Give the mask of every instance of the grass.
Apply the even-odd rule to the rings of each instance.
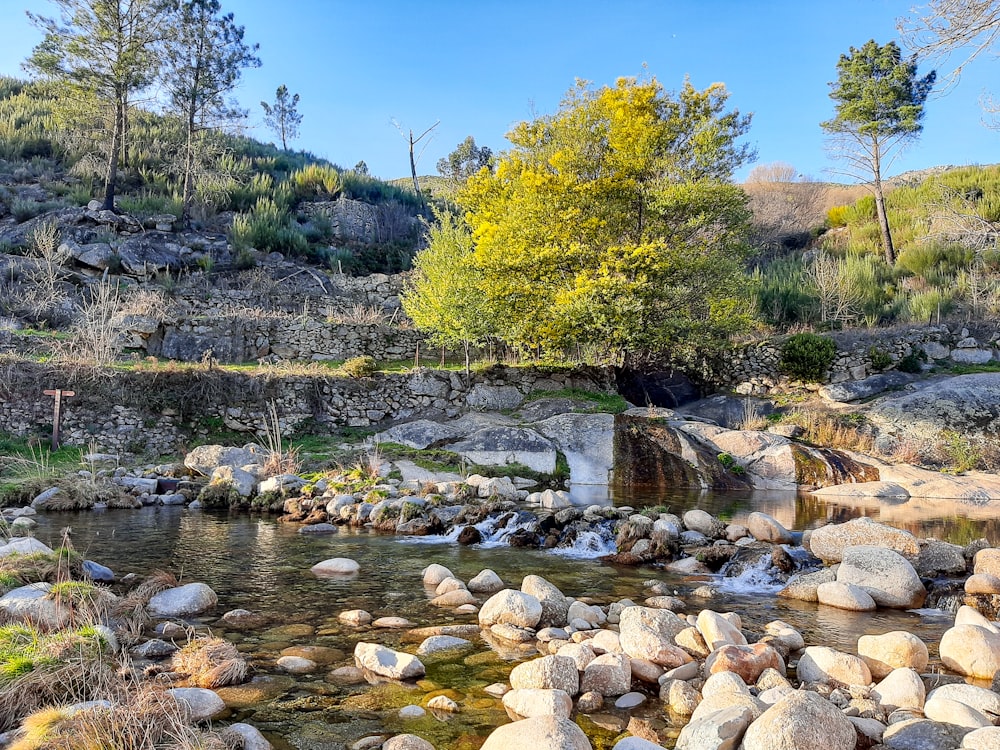
[[[545,398],[566,398],[580,401],[584,401],[594,404],[594,408],[574,410],[586,413],[608,413],[617,414],[626,411],[628,407],[627,401],[620,395],[574,388],[567,388],[559,390],[545,391],[535,391],[525,396],[525,403]]]
[[[951,374],[958,375],[962,375],[986,373],[993,373],[1000,372],[1000,362],[995,361],[982,364],[953,364],[947,369]]]

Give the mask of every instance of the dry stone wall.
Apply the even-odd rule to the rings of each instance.
[[[930,363],[983,364],[997,359],[1000,333],[995,326],[936,325],[932,326],[862,332],[854,331],[828,334],[837,344],[837,355],[824,383],[841,383],[853,380],[860,380],[883,370],[877,360],[886,354],[893,365],[914,351],[922,351]],[[777,337],[739,347],[705,369],[703,377],[709,383],[744,394],[765,395],[788,382],[780,367],[782,347],[787,337]]]
[[[93,442],[99,450],[154,455],[173,454],[201,435],[224,429],[246,434],[248,443],[263,429],[270,402],[274,402],[283,432],[332,433],[342,426],[368,427],[390,420],[455,416],[464,411],[501,402],[514,405],[527,393],[575,388],[614,392],[614,375],[611,369],[589,368],[562,370],[496,367],[473,374],[469,384],[462,373],[422,369],[407,373],[382,373],[359,379],[312,375],[249,374],[215,369],[185,369],[161,366],[132,371],[99,372],[18,362],[0,369],[0,431],[20,436],[47,435],[51,430],[52,400],[41,392],[53,388],[72,389],[77,395],[63,402],[63,443],[83,446]]]

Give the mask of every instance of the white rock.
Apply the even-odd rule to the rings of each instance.
[[[570,696],[576,695],[580,687],[579,674],[575,661],[568,656],[556,655],[548,655],[519,664],[510,672],[510,683],[513,689],[551,689],[562,690]]]
[[[815,682],[838,683],[846,685],[868,685],[872,682],[870,669],[860,657],[844,653],[828,647],[812,646],[805,649],[798,663],[797,674],[799,680],[805,682]]]
[[[627,655],[608,653],[596,657],[585,668],[580,685],[580,692],[595,692],[605,696],[615,696],[623,694],[629,691],[631,687],[631,661]]]
[[[888,714],[897,709],[905,709],[922,711],[925,700],[925,686],[918,673],[912,668],[901,667],[893,670],[872,688],[872,698],[885,708]]]
[[[243,750],[272,750],[272,744],[262,735],[258,729],[249,724],[243,723],[234,723],[225,728],[222,732],[223,737],[230,735],[238,737]]]
[[[226,708],[225,702],[212,690],[202,688],[191,687],[187,688],[173,688],[166,691],[185,711],[190,721],[197,722],[207,720],[223,712]]]
[[[737,627],[732,624],[718,613],[710,610],[702,610],[697,617],[697,628],[704,638],[709,649],[713,651],[725,645],[747,645],[746,639]]]
[[[987,716],[1000,716],[1000,695],[988,689],[964,683],[957,683],[940,686],[931,691],[928,698],[945,698],[960,702]]]
[[[422,574],[424,585],[435,587],[447,578],[453,578],[455,577],[449,569],[439,564],[432,564],[423,569]]]
[[[508,624],[523,628],[533,628],[537,626],[542,616],[542,605],[537,598],[519,591],[508,589],[504,589],[490,597],[482,606],[478,615],[480,626],[487,627],[496,624]]]
[[[417,656],[431,655],[446,651],[451,651],[468,648],[472,646],[471,642],[465,639],[446,635],[438,635],[428,637],[421,643],[417,649]]]
[[[850,611],[873,611],[877,608],[877,604],[867,591],[858,586],[838,581],[832,581],[820,584],[817,588],[817,597],[820,604]]]
[[[1000,668],[1000,635],[978,625],[959,625],[949,629],[943,634],[939,647],[940,657],[945,667],[963,675],[987,680],[991,680]]]
[[[825,750],[854,750],[857,740],[857,734],[853,724],[830,702],[815,693],[807,691],[796,691],[769,708],[748,728],[743,738],[743,750],[804,750],[821,747]]]
[[[504,706],[518,716],[526,718],[545,716],[553,716],[559,718],[569,718],[573,707],[572,699],[565,691],[557,689],[513,689],[503,695],[502,700]]]
[[[426,740],[416,735],[410,734],[399,734],[385,741],[381,746],[382,750],[434,750],[434,746]]]
[[[324,576],[349,576],[357,574],[361,568],[358,562],[348,558],[331,558],[318,563],[311,568],[311,572],[317,575]]]
[[[970,729],[977,729],[992,726],[991,720],[975,709],[961,702],[938,695],[934,695],[926,700],[923,712],[927,719]]]
[[[708,714],[696,721],[691,721],[682,729],[675,746],[676,750],[736,750],[753,719],[753,712],[746,706],[732,706]]]
[[[494,593],[504,588],[503,582],[497,574],[492,569],[484,569],[469,581],[467,585],[469,590],[475,593]]]
[[[905,631],[892,631],[881,635],[871,635],[861,636],[858,640],[858,654],[868,665],[874,679],[881,679],[897,668],[909,667],[921,673],[926,670],[928,663],[928,650],[923,641],[917,637]]]
[[[691,660],[690,656],[676,645],[674,637],[688,626],[686,622],[669,610],[640,607],[629,607],[621,611],[619,627],[619,637],[622,651],[630,657],[646,659],[667,668],[679,666]]]
[[[500,726],[493,731],[482,746],[482,750],[592,750],[592,746],[584,733],[573,721],[552,716],[546,716],[527,719]]]
[[[276,663],[278,667],[291,674],[307,674],[316,670],[317,666],[316,662],[306,658],[295,656],[283,656],[277,659]]]
[[[418,678],[425,674],[424,666],[417,657],[402,652],[398,652],[378,644],[359,642],[355,648],[354,655],[357,666],[391,679],[402,680]]]
[[[215,592],[204,583],[196,582],[162,591],[151,598],[148,605],[150,611],[159,615],[173,617],[181,617],[200,614],[216,606],[218,601]]]

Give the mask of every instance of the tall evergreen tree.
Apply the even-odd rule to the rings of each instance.
[[[290,95],[286,86],[282,84],[277,88],[274,102],[270,104],[264,101],[260,103],[265,113],[265,123],[280,138],[283,150],[287,151],[287,142],[298,136],[298,129],[302,119],[302,115],[298,113],[297,108],[300,98],[299,94]]]
[[[874,196],[885,260],[891,266],[895,261],[895,252],[886,210],[882,173],[902,146],[916,138],[922,129],[925,102],[936,80],[936,72],[932,71],[920,79],[917,75],[917,63],[915,57],[904,59],[898,46],[892,41],[881,47],[872,39],[859,48],[851,47],[848,55],[841,55],[837,64],[838,80],[830,84],[836,112],[832,119],[821,123],[821,127],[832,136],[839,155],[847,163],[849,173],[867,178]]]
[[[173,14],[170,34],[165,49],[166,72],[164,77],[169,109],[182,120],[185,140],[182,166],[183,178],[183,221],[188,224],[195,190],[194,179],[202,137],[206,130],[223,126],[245,116],[245,112],[227,101],[227,97],[237,86],[245,68],[261,65],[256,53],[259,45],[249,45],[244,39],[244,28],[235,24],[233,13],[223,14],[219,0],[172,0]]]
[[[157,44],[161,40],[168,14],[163,0],[51,0],[58,9],[58,19],[29,13],[29,18],[45,35],[24,67],[54,81],[61,87],[62,98],[69,105],[77,103],[77,111],[90,108],[80,106],[81,101],[96,105],[104,133],[102,138],[107,164],[102,208],[113,210],[119,160],[126,150],[129,109],[137,94],[150,84],[158,69]]]

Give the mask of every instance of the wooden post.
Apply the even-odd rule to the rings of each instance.
[[[51,450],[55,451],[59,449],[60,433],[61,409],[63,397],[71,397],[76,395],[74,391],[58,389],[52,390],[44,390],[42,394],[54,397],[53,418],[53,425],[51,443]]]

